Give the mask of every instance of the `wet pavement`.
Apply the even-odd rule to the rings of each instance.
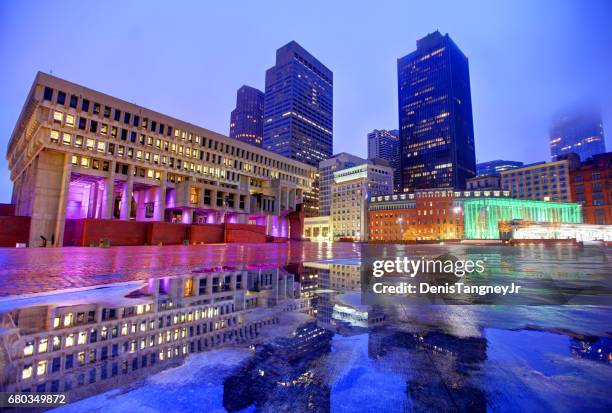
[[[28,292],[47,290],[67,278],[64,287],[71,287],[142,280],[169,275],[188,276],[195,270],[223,265],[236,267],[279,266],[300,281],[301,299],[308,298],[310,306],[297,317],[281,317],[279,324],[265,328],[250,345],[233,345],[189,355],[182,365],[153,373],[126,386],[119,386],[60,408],[58,412],[122,412],[127,411],[168,412],[215,411],[244,412],[486,412],[529,411],[540,412],[612,412],[612,306],[426,305],[367,306],[360,302],[359,246],[352,244],[293,243],[289,245],[264,245],[184,247],[143,247],[52,250],[45,266],[40,250],[27,250],[25,255],[0,253],[7,272],[2,281],[3,296],[5,283],[23,283],[28,274],[38,280],[13,291]],[[499,265],[498,272],[511,277],[536,277],[545,274],[580,280],[590,277],[601,279],[611,274],[610,249],[579,249],[575,247],[514,249],[502,246],[492,246],[481,249],[469,249],[468,253],[486,254]],[[440,246],[401,247],[414,254],[438,254],[448,248]],[[97,292],[90,301],[102,300],[104,292]],[[137,288],[125,283],[123,289]]]

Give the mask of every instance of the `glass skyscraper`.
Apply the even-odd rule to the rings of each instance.
[[[465,188],[466,180],[475,175],[475,150],[468,59],[447,34],[443,36],[437,31],[417,41],[417,50],[403,57],[398,60],[398,87],[401,157],[400,161],[402,186],[403,192],[429,188]]]
[[[476,164],[477,171],[477,175],[490,175],[499,174],[500,172],[521,167],[524,166],[524,163],[519,161],[501,160],[494,160],[492,161],[484,162]]]
[[[264,117],[264,148],[296,160],[318,167],[319,162],[330,157],[333,152],[333,73],[296,42],[292,41],[276,51],[276,65],[266,71]]]
[[[571,108],[557,114],[553,120],[550,130],[549,141],[551,157],[554,160],[556,156],[563,155],[573,152],[577,154],[583,161],[595,155],[606,152],[603,126],[601,112],[597,106],[593,105],[584,105],[577,107]]]
[[[259,89],[244,85],[237,91],[236,108],[231,112],[230,127],[230,137],[258,146],[261,146],[263,138],[263,120],[264,94]]]
[[[320,161],[327,159],[333,154],[333,73],[295,41],[291,41],[276,51],[276,65],[266,71],[264,114],[264,133],[263,148],[313,166],[318,167]],[[319,182],[315,180],[312,190],[303,194],[304,212],[306,217],[319,216]]]
[[[390,165],[394,170],[394,192],[396,193],[400,191],[400,147],[399,130],[375,130],[367,134],[368,142],[368,159],[375,159],[375,158],[388,160]]]

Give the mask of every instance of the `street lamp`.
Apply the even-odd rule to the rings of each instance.
[[[400,217],[397,219],[397,223],[401,224],[400,225],[400,235],[401,239],[399,240],[403,241],[403,219],[404,218]]]

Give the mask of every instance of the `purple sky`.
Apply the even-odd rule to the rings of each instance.
[[[180,2],[180,7],[150,0],[141,2],[27,1],[0,1],[0,145],[3,155],[0,161],[0,202],[10,202],[11,185],[5,155],[6,145],[37,70],[48,71],[66,79],[225,134],[229,131],[229,114],[234,107],[236,89],[245,84],[264,89],[264,71],[274,64],[275,49],[294,39],[334,72],[334,150],[366,155],[366,133],[375,128],[397,129],[396,59],[414,50],[415,40],[436,29],[449,34],[469,58],[477,158],[479,162],[500,158],[530,162],[548,159],[547,136],[550,117],[557,110],[587,96],[601,99],[607,136],[612,129],[612,2],[604,0],[574,1],[553,0],[492,2],[471,2],[401,1],[395,2],[311,1],[304,3],[266,1],[222,2]]]

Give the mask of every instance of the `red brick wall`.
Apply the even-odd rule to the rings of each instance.
[[[147,222],[126,221],[94,219],[83,219],[81,224],[82,226],[82,233],[80,243],[76,245],[89,246],[92,241],[97,246],[101,238],[109,238],[111,246],[136,245],[143,245],[147,239]]]
[[[189,238],[188,234],[189,224],[183,224],[164,222],[149,222],[147,241],[148,245],[156,245],[161,242],[164,245],[173,245],[182,244],[184,240],[188,240]]]
[[[190,226],[189,231],[189,241],[191,244],[196,243],[224,243],[224,228],[223,224],[195,224]]]
[[[245,224],[229,224],[225,224],[225,242],[230,243],[265,243],[266,241],[265,227],[261,226]]]
[[[0,247],[15,247],[17,243],[26,243],[29,241],[30,217],[12,216],[0,216]]]
[[[288,216],[289,224],[289,238],[293,240],[299,240],[303,239],[304,225],[304,211],[303,204],[298,204],[296,207],[297,210],[295,212],[291,212]]]
[[[0,204],[0,216],[15,216],[15,204]]]

